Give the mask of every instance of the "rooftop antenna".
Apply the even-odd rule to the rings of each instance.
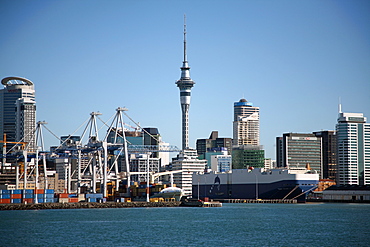
[[[184,14],[184,62],[187,61],[186,50],[186,14]]]
[[[339,97],[339,103],[338,108],[339,114],[342,113],[342,108],[341,101],[341,97]]]

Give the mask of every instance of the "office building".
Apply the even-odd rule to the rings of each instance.
[[[362,113],[341,113],[340,111],[336,127],[337,139],[337,184],[342,185],[370,185],[370,123],[366,123],[366,117],[364,117]]]
[[[232,168],[232,159],[231,155],[228,154],[228,152],[227,148],[222,147],[218,147],[216,148],[209,148],[207,152],[204,155],[204,157],[207,161],[207,168],[211,169],[213,171],[222,172],[226,172],[231,170]],[[203,157],[199,157],[199,159],[203,159]]]
[[[183,172],[174,174],[174,182],[176,186],[183,189],[185,195],[192,195],[192,174],[195,172],[203,172],[206,168],[207,164],[207,160],[200,160],[197,158],[197,154],[196,150],[186,149],[179,153],[176,158],[173,158],[172,165],[172,170],[174,171],[178,170],[183,170]]]
[[[232,152],[232,169],[247,169],[250,167],[259,168],[263,168],[265,165],[265,158],[264,151],[262,146],[248,145],[240,145],[238,146],[234,146]]]
[[[210,136],[209,139],[197,139],[196,144],[196,146],[197,152],[200,158],[204,158],[204,154],[209,150],[215,148],[226,148],[229,155],[230,153],[231,155],[232,145],[232,139],[230,138],[219,138],[218,135],[218,131],[212,131]]]
[[[322,143],[322,178],[324,179],[328,179],[335,180],[336,178],[337,164],[336,157],[337,153],[337,149],[336,136],[335,131],[325,130],[327,131],[321,131],[313,132],[317,137],[321,137]]]
[[[17,77],[8,77],[1,80],[1,82],[4,88],[0,90],[0,139],[3,140],[5,133],[7,142],[26,142],[28,152],[36,152],[36,138],[33,137],[35,131],[36,123],[36,106],[34,84],[28,79]],[[7,151],[14,146],[14,144],[8,143],[7,146]]]
[[[312,169],[316,171],[320,174],[320,178],[322,178],[322,169],[321,138],[311,133],[284,133],[282,139],[282,162],[281,167],[294,168],[304,168],[309,166]]]
[[[248,145],[259,146],[260,123],[259,118],[259,107],[254,107],[252,102],[248,102],[246,99],[242,99],[238,102],[234,102],[234,110],[233,133],[233,146],[242,145]]]

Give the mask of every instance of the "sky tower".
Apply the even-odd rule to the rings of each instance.
[[[195,83],[190,77],[190,68],[188,64],[186,52],[186,16],[184,16],[184,54],[183,63],[181,69],[181,77],[176,83],[180,90],[180,100],[182,112],[182,149],[184,150],[189,148],[189,113],[191,94],[191,89]]]

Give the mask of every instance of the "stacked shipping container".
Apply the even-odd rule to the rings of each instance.
[[[41,189],[30,189],[20,190],[17,189],[13,190],[0,190],[0,203],[4,204],[5,203],[51,203],[55,201],[54,198],[54,190],[49,189],[45,190]]]

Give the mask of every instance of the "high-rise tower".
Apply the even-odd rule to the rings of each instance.
[[[366,117],[364,117],[363,113],[344,113],[340,110],[336,127],[337,139],[337,184],[342,185],[370,185],[370,123],[366,123]]]
[[[239,102],[234,102],[234,110],[233,133],[233,145],[248,145],[259,146],[259,107],[254,107],[252,103],[242,98]]]
[[[33,137],[33,132],[35,131],[36,123],[36,108],[34,84],[30,80],[19,77],[8,77],[1,80],[2,85],[4,85],[4,89],[0,90],[0,139],[2,139],[4,133],[8,142],[28,142],[28,151],[34,152],[36,147],[35,140]],[[11,148],[13,146],[8,144],[7,149]]]
[[[183,64],[181,68],[181,77],[176,83],[180,90],[180,100],[182,112],[182,149],[184,150],[189,148],[189,113],[191,94],[191,89],[195,83],[190,77],[190,68],[188,64],[186,50],[186,20],[184,16],[184,53]]]

